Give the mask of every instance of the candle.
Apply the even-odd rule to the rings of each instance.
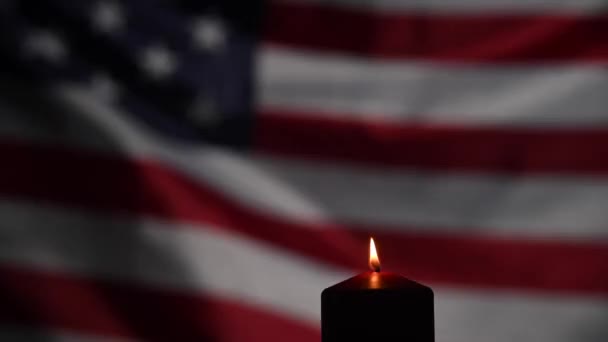
[[[370,253],[369,264],[371,271],[363,273],[325,289],[322,293],[322,342],[340,342],[355,341],[378,342],[388,341],[393,342],[434,342],[434,322],[433,293],[430,288],[394,273],[382,271],[380,262],[373,239],[370,239]]]

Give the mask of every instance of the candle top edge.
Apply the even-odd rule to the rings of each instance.
[[[412,291],[433,293],[431,288],[396,273],[383,271],[377,272],[368,271],[354,276],[331,286],[325,289],[324,292],[360,290],[370,291],[383,290],[393,290],[408,289]]]

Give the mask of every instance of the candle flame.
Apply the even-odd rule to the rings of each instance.
[[[372,271],[377,272],[379,272],[381,268],[380,260],[379,259],[376,248],[373,238],[370,238],[370,244],[369,261],[369,265]]]

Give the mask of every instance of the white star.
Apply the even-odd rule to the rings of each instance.
[[[123,8],[117,3],[113,1],[99,1],[96,5],[92,13],[92,23],[95,29],[101,32],[111,34],[121,30],[125,24],[125,18]]]
[[[177,67],[177,62],[173,53],[165,47],[161,45],[155,45],[144,49],[141,62],[143,67],[151,77],[158,80],[167,78],[173,73],[174,73]]]
[[[118,99],[120,90],[119,87],[113,79],[104,73],[97,73],[92,76],[90,86],[91,92],[97,97],[103,101],[107,103],[115,103]]]
[[[197,124],[203,126],[208,126],[214,124],[218,122],[220,118],[218,109],[215,102],[208,96],[203,95],[199,95],[189,109],[187,115]]]
[[[226,30],[221,21],[214,17],[200,17],[193,22],[193,37],[195,46],[200,49],[207,51],[217,51],[223,48],[226,42]]]
[[[28,34],[24,41],[23,50],[27,57],[40,57],[56,64],[61,63],[66,59],[68,53],[67,49],[61,39],[51,32],[47,31],[39,31]]]

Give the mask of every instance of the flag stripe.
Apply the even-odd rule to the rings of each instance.
[[[597,156],[608,154],[608,128],[584,129],[530,129],[499,127],[475,127],[440,125],[401,124],[377,122],[358,122],[354,120],[335,119],[319,116],[285,114],[285,110],[273,112],[267,109],[256,125],[255,145],[258,150],[275,155],[330,162],[343,162],[386,167],[407,167],[424,170],[490,172],[521,174],[580,174],[604,176],[608,170],[608,161]]]
[[[259,105],[263,109],[283,109],[285,114],[291,114],[340,118],[356,121],[381,121],[390,123],[454,124],[480,126],[489,125],[504,125],[522,127],[591,127],[608,124],[606,113],[608,102],[604,89],[608,88],[608,74],[603,66],[585,65],[488,65],[482,66],[460,65],[450,65],[417,61],[383,61],[324,55],[318,53],[280,48],[269,48],[260,53],[258,86],[260,90]]]
[[[608,28],[608,17],[601,14],[596,16],[533,14],[471,14],[449,15],[414,13],[376,13],[348,8],[290,2],[272,2],[266,27],[265,41],[274,44],[331,52],[392,59],[419,59],[458,62],[561,62],[566,61],[589,62],[605,62],[608,58],[608,45],[603,34]]]
[[[151,219],[119,219],[108,216],[85,214],[78,211],[19,204],[3,204],[2,218],[12,223],[3,233],[0,261],[3,279],[14,279],[0,286],[11,288],[11,303],[23,298],[41,305],[32,305],[29,310],[54,309],[68,292],[74,300],[65,303],[64,315],[53,316],[54,312],[38,315],[39,319],[55,318],[55,325],[69,324],[72,329],[81,329],[75,323],[82,324],[82,329],[106,329],[113,333],[172,333],[183,324],[188,325],[183,334],[202,331],[204,315],[216,313],[209,324],[224,311],[208,301],[214,297],[223,306],[227,297],[242,310],[255,306],[270,320],[260,326],[282,324],[273,321],[280,313],[293,323],[283,325],[297,332],[318,324],[321,289],[346,277],[348,273],[297,256],[287,249],[273,247],[220,230]],[[565,342],[571,340],[568,332],[583,328],[588,329],[590,336],[603,336],[607,328],[603,321],[608,309],[606,298],[569,296],[555,296],[547,293],[531,296],[504,291],[459,291],[435,285],[438,340],[481,342],[496,333],[495,342],[512,341],[515,336],[541,342]],[[180,317],[184,318],[164,327],[149,327],[172,313]],[[113,314],[112,308],[124,306],[131,308],[119,320]],[[543,317],[535,329],[522,329],[531,319]],[[18,281],[6,273],[12,267],[21,269]],[[112,253],[104,258],[98,258],[97,250],[111,249]],[[479,323],[479,328],[472,331],[467,323],[469,319]],[[97,309],[93,313],[81,314],[84,306]],[[126,326],[120,324],[122,318],[137,324]],[[40,292],[38,284],[48,284],[48,290]],[[228,310],[239,321],[245,317]],[[253,269],[259,277],[248,276]],[[237,329],[241,324],[229,325]],[[108,301],[98,300],[100,295]],[[134,325],[137,330],[127,330]]]
[[[396,270],[406,271],[415,278],[460,286],[518,288],[523,290],[568,291],[592,294],[608,294],[608,284],[598,281],[608,270],[608,245],[595,242],[574,242],[555,240],[496,239],[465,233],[456,235],[424,233],[425,227],[410,228],[411,233],[358,224],[342,224],[327,222],[292,221],[254,211],[234,203],[212,189],[184,177],[179,173],[151,162],[122,160],[89,155],[74,151],[63,153],[44,148],[31,147],[11,156],[12,174],[8,174],[0,185],[2,195],[12,199],[20,198],[54,203],[118,214],[145,215],[188,222],[199,222],[209,224],[267,241],[283,248],[291,249],[309,257],[342,266],[356,267],[359,263],[357,255],[363,253],[368,237],[372,233],[391,244],[387,251],[394,259],[407,264]],[[33,180],[44,181],[45,187],[35,186]],[[43,164],[46,168],[43,175],[36,172]],[[477,262],[478,257],[483,257],[485,262]],[[530,273],[536,277],[521,277]]]
[[[135,338],[149,341],[186,340],[213,340],[220,337],[223,342],[248,340],[272,341],[291,336],[290,340],[302,342],[316,340],[319,334],[316,329],[259,309],[215,297],[188,294],[165,290],[87,278],[82,276],[66,275],[56,272],[33,271],[4,266],[0,270],[0,276],[3,280],[0,300],[4,303],[0,308],[0,322],[27,325],[37,328],[49,327],[94,334]],[[40,291],[39,285],[44,283],[44,291]]]
[[[269,179],[277,179],[278,186],[282,185],[290,190],[300,201],[287,206],[283,201],[283,207],[264,199],[257,201],[267,203],[266,208],[275,215],[305,221],[331,219],[341,222],[357,222],[397,232],[412,229],[417,226],[427,232],[454,234],[467,233],[499,237],[517,237],[526,239],[561,238],[573,240],[595,240],[608,238],[605,227],[606,217],[606,207],[603,200],[608,194],[608,179],[602,178],[544,176],[519,176],[487,174],[454,173],[450,174],[440,172],[424,173],[409,169],[389,170],[385,169],[361,168],[332,164],[322,165],[318,163],[272,157],[262,158],[249,159],[252,165]],[[238,178],[244,183],[257,178],[241,171]],[[261,197],[271,196],[273,192],[260,187],[258,192]],[[305,202],[318,204],[321,215],[310,209]],[[232,198],[241,198],[239,191],[232,191]],[[233,168],[225,167],[226,174]]]

